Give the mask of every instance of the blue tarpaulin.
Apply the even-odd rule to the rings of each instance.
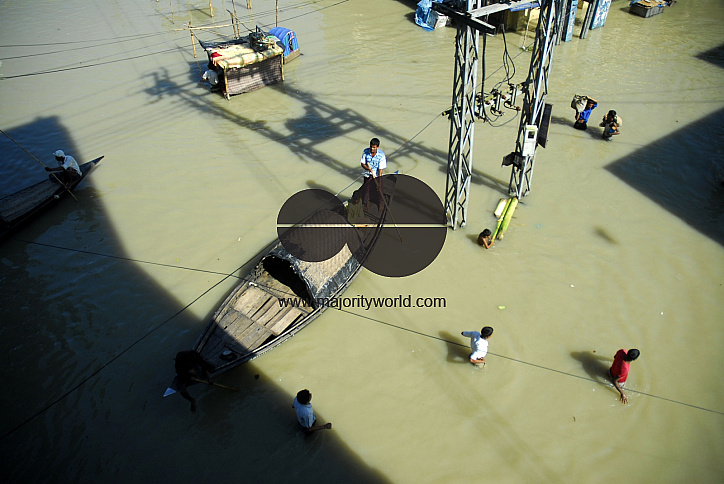
[[[417,9],[415,13],[415,23],[427,31],[433,31],[438,18],[438,13],[432,10],[432,5],[433,1],[439,3],[443,0],[421,0],[417,5]]]
[[[540,6],[540,2],[537,0],[535,0],[530,2],[521,4],[514,5],[508,10],[512,12],[530,9],[537,8]]]
[[[590,29],[593,29],[604,26],[611,4],[611,0],[598,0],[595,4],[594,8],[595,8],[592,21],[591,22]]]
[[[298,40],[295,34],[292,30],[281,27],[275,27],[269,30],[270,34],[276,37],[281,41],[284,46],[284,57],[286,58],[293,52],[299,50]]]

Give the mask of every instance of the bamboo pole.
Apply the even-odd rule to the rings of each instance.
[[[276,13],[276,21],[275,26],[277,27],[279,26],[278,22],[279,14],[279,0],[276,0],[276,9],[275,7]]]
[[[213,8],[212,1],[213,0],[209,0],[209,2],[210,14],[213,19],[214,16]]]
[[[198,27],[188,27],[173,29],[173,31],[194,30],[204,30],[212,32],[215,31],[212,29],[223,27],[233,26],[233,23],[229,24],[217,25],[210,26]]]
[[[249,12],[249,20],[253,25],[254,21],[251,0],[247,0],[247,8]]]
[[[190,20],[188,26],[191,38],[191,42],[194,56],[195,60],[197,57],[196,49],[195,47],[194,36],[192,28],[192,23]]]
[[[529,29],[530,19],[531,18],[530,9],[528,9],[527,14],[526,26],[523,39],[522,44],[520,48],[525,51],[528,48],[525,46],[525,42],[527,38],[527,34]]]
[[[234,19],[236,19],[236,23],[237,25],[235,28],[235,35],[238,39],[239,35],[238,31],[238,15],[236,9],[235,2],[236,1],[232,0],[233,12],[232,20],[232,24],[234,23]]]
[[[190,20],[188,26],[191,38],[191,42],[194,56],[199,74],[199,76],[203,76],[197,57],[197,53],[196,51],[194,35],[192,27],[192,23]]]
[[[238,392],[240,390],[237,388],[225,385],[210,381],[211,380],[205,380],[193,377],[192,376],[192,380],[196,382],[203,383],[212,386],[214,386],[234,391]]]
[[[230,24],[222,25],[218,26],[214,26],[215,28],[222,27],[231,26],[234,34],[234,37],[237,37],[237,27],[234,20],[234,15],[230,10],[226,9],[230,16],[231,22]]]

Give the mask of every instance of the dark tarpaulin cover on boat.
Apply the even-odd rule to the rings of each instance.
[[[320,299],[334,297],[359,267],[360,263],[353,255],[344,239],[353,238],[348,241],[362,248],[362,242],[356,229],[347,223],[346,219],[339,214],[325,211],[324,219],[326,223],[338,218],[338,223],[341,227],[345,225],[349,227],[340,229],[334,232],[339,238],[330,237],[328,232],[321,231],[329,229],[322,229],[310,227],[292,227],[284,237],[285,241],[298,240],[299,245],[307,247],[312,243],[316,246],[310,248],[316,252],[323,253],[328,249],[328,253],[336,254],[328,259],[318,262],[309,262],[301,260],[293,255],[280,243],[273,248],[267,257],[274,257],[288,262],[294,271],[302,280],[305,284],[312,300],[312,304],[316,308]],[[313,224],[314,220],[309,219],[306,223]],[[325,236],[317,236],[318,233],[323,233]],[[341,250],[334,250],[341,246]]]

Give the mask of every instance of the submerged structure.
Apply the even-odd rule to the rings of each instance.
[[[284,77],[283,70],[284,48],[276,37],[262,31],[258,28],[247,36],[240,37],[229,41],[214,43],[198,41],[207,54],[209,60],[204,79],[208,80],[214,90],[220,91],[228,100],[233,95],[249,92],[282,81]]]

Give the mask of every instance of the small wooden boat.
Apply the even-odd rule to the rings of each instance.
[[[102,156],[79,166],[82,176],[76,180],[69,186],[65,187],[51,174],[46,180],[33,185],[0,199],[0,240],[3,240],[15,230],[72,192],[82,181],[102,160]]]
[[[393,174],[382,177],[385,202],[380,210],[376,207],[361,209],[362,213],[355,226],[349,223],[347,214],[323,214],[321,218],[328,222],[336,217],[340,226],[346,226],[355,239],[343,247],[335,256],[320,262],[306,262],[294,256],[278,240],[255,267],[230,294],[215,313],[193,347],[212,368],[208,375],[213,376],[264,354],[297,334],[329,307],[331,302],[342,294],[358,275],[365,259],[372,251],[383,230],[390,201],[393,195],[396,178]],[[304,237],[303,231],[315,230],[307,226],[292,227],[285,240],[296,230]],[[172,394],[176,389],[175,380],[164,396]],[[304,224],[313,224],[317,213],[306,220]],[[319,243],[327,243],[323,237]]]

